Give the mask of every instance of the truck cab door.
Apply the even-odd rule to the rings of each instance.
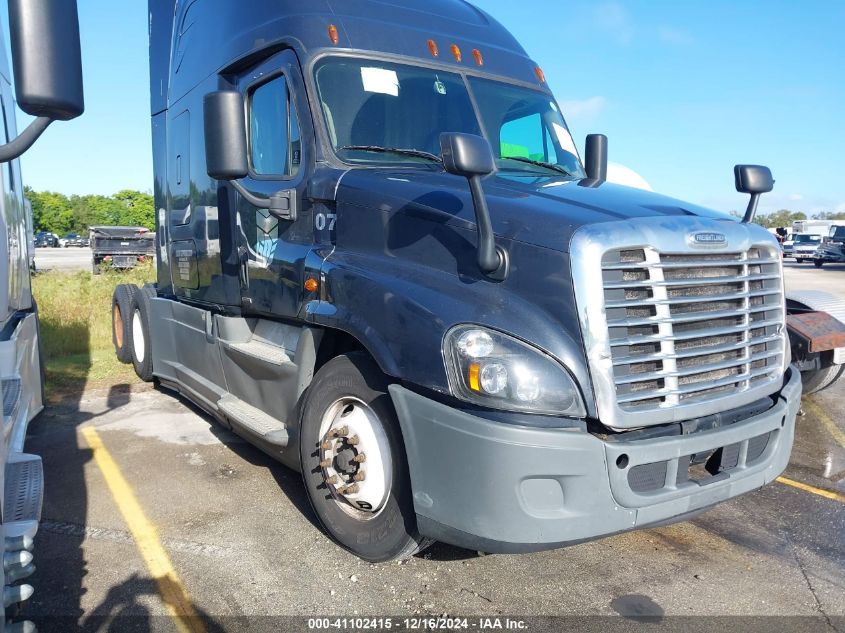
[[[283,219],[265,209],[257,209],[239,195],[236,207],[235,228],[237,253],[239,258],[242,305],[244,312],[292,318],[298,314],[303,296],[303,279],[304,261],[314,242],[312,212],[306,196],[308,178],[313,168],[314,134],[304,84],[296,55],[291,51],[284,51],[264,61],[242,78],[240,88],[245,97],[249,154],[249,174],[241,183],[252,193],[266,197],[281,192],[290,199],[297,216],[292,219]]]

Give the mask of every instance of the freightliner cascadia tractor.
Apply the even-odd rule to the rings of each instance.
[[[687,517],[774,480],[788,463],[801,393],[800,371],[791,363],[779,245],[768,232],[750,222],[759,197],[774,185],[768,168],[738,166],[736,187],[752,196],[745,222],[665,196],[606,183],[606,137],[590,135],[583,162],[542,72],[513,37],[488,14],[461,0],[257,0],[246,5],[228,0],[150,0],[150,54],[158,280],[143,288],[121,286],[114,295],[115,348],[145,378],[182,394],[229,428],[301,474],[313,507],[327,533],[344,547],[370,562],[406,557],[437,540],[485,552],[519,552],[545,549]],[[817,345],[806,357],[831,363]]]
[[[4,34],[0,31],[0,99],[2,106],[3,127],[0,131],[0,231],[5,237],[0,243],[0,344],[0,382],[3,411],[3,466],[0,470],[0,537],[3,543],[4,603],[5,616],[0,619],[0,633],[35,631],[31,622],[13,622],[20,603],[32,595],[33,587],[24,581],[34,572],[32,549],[34,537],[39,526],[43,496],[43,470],[40,456],[24,453],[24,445],[29,424],[44,408],[44,379],[37,309],[32,296],[30,278],[30,248],[31,208],[25,199],[19,157],[30,148],[53,121],[72,119],[82,114],[84,107],[77,7],[75,0],[8,0],[13,77],[6,56]],[[16,102],[21,111],[36,118],[18,135],[16,123]]]

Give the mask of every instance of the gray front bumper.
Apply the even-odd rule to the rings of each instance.
[[[720,502],[758,488],[774,480],[787,466],[793,442],[795,419],[800,404],[801,388],[800,373],[790,368],[776,404],[763,414],[718,429],[685,435],[635,441],[607,442],[583,431],[531,428],[494,422],[448,407],[396,385],[389,387],[404,436],[419,530],[423,535],[455,545],[490,552],[515,552],[548,549],[641,527],[680,520]],[[686,456],[730,446],[736,455],[736,465],[700,484],[676,475],[687,470]],[[658,488],[637,492],[642,482],[628,474],[636,466],[661,464]]]

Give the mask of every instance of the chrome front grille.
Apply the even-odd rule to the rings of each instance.
[[[638,411],[708,400],[747,389],[755,383],[778,379],[783,367],[783,301],[779,256],[764,246],[742,252],[710,254],[663,254],[652,248],[611,250],[602,257],[603,289],[617,403],[625,411]]]
[[[576,297],[600,420],[610,427],[622,429],[696,418],[747,404],[778,391],[788,358],[785,335],[785,312],[780,254],[776,242],[760,228],[738,223],[685,218],[668,222],[657,217],[585,227],[573,237],[571,256]],[[689,238],[697,231],[715,231],[726,235],[724,244],[702,246]]]

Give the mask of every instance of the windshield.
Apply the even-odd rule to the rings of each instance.
[[[794,242],[798,244],[803,243],[821,243],[821,235],[814,235],[800,234],[795,236]]]
[[[519,175],[544,176],[565,174],[580,178],[585,176],[574,144],[558,107],[545,93],[490,80],[469,78],[469,86],[459,74],[420,67],[373,60],[330,58],[318,64],[315,74],[322,109],[331,142],[338,157],[347,162],[436,164],[440,155],[440,135],[447,131],[482,135],[482,125],[493,148],[498,168]],[[470,95],[471,89],[481,117],[480,123]]]
[[[830,239],[841,240],[845,240],[845,226],[836,226],[831,228],[830,235]]]

